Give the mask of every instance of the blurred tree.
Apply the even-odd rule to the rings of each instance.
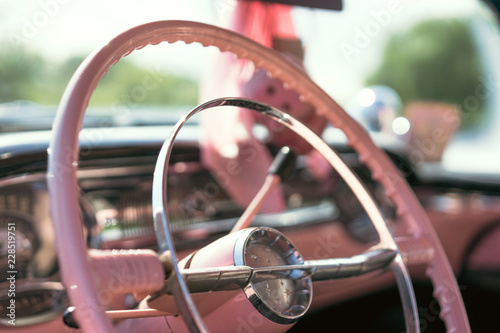
[[[91,101],[92,105],[100,105],[119,104],[134,107],[138,105],[197,105],[198,83],[190,79],[170,74],[166,70],[148,69],[140,67],[132,62],[122,59],[110,69],[108,73],[104,76],[94,94]]]
[[[36,79],[43,71],[44,63],[43,59],[39,55],[28,52],[25,48],[11,46],[9,42],[5,42],[0,43],[5,46],[0,52],[0,102],[8,102],[13,100],[30,99],[30,92]]]
[[[484,83],[481,82],[482,73],[480,60],[467,22],[459,19],[449,19],[447,20],[432,20],[423,22],[415,26],[411,30],[393,36],[386,46],[380,67],[366,79],[366,85],[385,85],[394,89],[400,96],[404,104],[414,101],[436,101],[450,103],[458,106],[467,117],[463,117],[463,125],[469,126],[478,121],[483,113],[484,100],[477,99],[478,103],[472,106],[467,105],[467,96],[475,96],[477,88]]]
[[[29,87],[26,99],[44,105],[57,105],[61,99],[63,92],[71,77],[81,62],[83,61],[84,57],[72,57],[62,63],[45,61],[42,60],[41,67],[37,73],[37,75],[28,86]]]
[[[145,105],[163,106],[168,105],[193,105],[197,104],[198,87],[196,82],[188,78],[173,75],[165,71],[152,71],[141,67],[129,61],[123,59],[114,65],[101,81],[91,100],[92,106],[104,106],[112,104],[126,105],[130,107]],[[7,47],[0,50],[0,103],[18,100],[27,100],[44,105],[58,105],[65,88],[71,77],[84,58],[80,57],[72,57],[62,63],[56,63],[48,62],[38,54],[32,53],[21,47]]]

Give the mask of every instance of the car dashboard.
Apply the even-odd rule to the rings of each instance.
[[[80,135],[80,163],[78,167],[79,202],[81,209],[81,221],[67,221],[81,225],[88,247],[102,249],[157,248],[151,196],[154,167],[161,145],[171,129],[169,126],[84,129]],[[2,166],[0,174],[0,233],[9,239],[9,226],[15,226],[17,324],[25,327],[57,320],[69,306],[59,274],[46,178],[47,148],[51,133],[47,131],[3,135],[0,151]],[[367,249],[377,241],[377,234],[362,207],[343,181],[332,169],[327,178],[320,181],[308,170],[304,156],[299,156],[291,173],[282,184],[287,206],[284,212],[259,214],[252,224],[270,226],[286,233],[307,258],[353,255]],[[442,239],[455,271],[486,288],[498,289],[495,275],[500,271],[490,267],[486,273],[481,265],[471,259],[478,256],[485,230],[494,229],[500,221],[500,196],[491,185],[442,181],[426,181],[420,178],[405,158],[403,146],[392,144],[385,149],[413,187]],[[179,254],[186,255],[228,233],[245,209],[230,198],[223,187],[201,162],[200,137],[197,125],[185,127],[174,146],[168,173],[167,193],[169,222]],[[332,138],[329,143],[356,172],[379,203],[383,213],[397,236],[398,230],[395,208],[385,197],[381,186],[373,180],[367,169],[341,138]],[[350,298],[367,290],[379,290],[389,283],[375,284],[366,283],[339,291],[318,292],[315,302],[317,309]],[[0,307],[2,313],[7,313],[9,288],[8,241],[1,243],[2,258]],[[125,307],[133,308],[138,301],[129,295],[122,300]],[[466,231],[458,236],[448,237],[456,227]],[[9,317],[0,318],[1,327]]]

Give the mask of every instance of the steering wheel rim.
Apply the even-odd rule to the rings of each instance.
[[[256,66],[264,69],[287,84],[315,107],[317,114],[329,120],[332,125],[342,130],[348,138],[348,143],[359,155],[360,160],[366,164],[372,173],[372,177],[384,187],[386,194],[396,205],[398,217],[402,220],[416,239],[425,238],[433,248],[435,255],[428,264],[426,272],[434,286],[434,294],[441,307],[441,316],[449,331],[470,331],[464,305],[450,265],[437,236],[417,199],[392,162],[371,140],[366,132],[334,101],[312,81],[305,74],[297,65],[284,59],[278,52],[264,47],[234,32],[201,23],[181,21],[159,21],[145,24],[131,29],[119,35],[90,55],[75,72],[64,93],[55,120],[53,134],[48,151],[49,161],[47,178],[49,187],[52,213],[62,277],[72,303],[87,308],[76,312],[77,321],[85,324],[87,332],[110,332],[113,326],[103,313],[98,300],[89,296],[96,294],[87,262],[86,249],[79,225],[72,220],[79,220],[79,213],[76,171],[79,157],[78,133],[82,126],[83,115],[93,92],[100,80],[113,64],[136,49],[164,42],[183,41],[187,43],[198,42],[205,46],[216,46],[222,51],[228,51],[253,62]]]

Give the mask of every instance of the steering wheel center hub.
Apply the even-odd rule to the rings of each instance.
[[[304,265],[304,259],[290,241],[282,234],[272,228],[258,228],[256,229],[248,229],[237,241],[235,245],[234,256],[235,265],[245,265],[256,269],[251,283],[244,288],[245,295],[257,310],[263,315],[274,322],[282,324],[290,324],[297,321],[309,308],[312,298],[312,283],[311,278],[305,271],[292,268],[296,265]],[[266,271],[266,268],[272,268],[278,266],[283,267],[283,270],[273,270]]]

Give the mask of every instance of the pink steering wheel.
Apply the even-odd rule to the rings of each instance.
[[[78,132],[81,128],[83,116],[91,95],[99,82],[112,65],[125,55],[150,44],[181,41],[188,43],[198,42],[205,46],[216,46],[222,51],[232,52],[239,57],[252,61],[256,66],[264,69],[296,91],[317,110],[317,114],[329,120],[333,126],[341,129],[347,137],[349,145],[358,153],[360,158],[370,169],[375,180],[382,184],[386,194],[396,205],[398,217],[405,225],[416,247],[431,247],[434,255],[426,257],[427,273],[434,287],[434,295],[441,307],[441,316],[449,332],[469,332],[470,328],[461,296],[454,275],[440,242],[427,217],[407,183],[402,178],[396,168],[384,153],[374,145],[366,132],[332,99],[305,75],[303,71],[277,53],[233,32],[200,23],[177,21],[161,21],[138,26],[119,35],[90,55],[73,76],[67,87],[60,104],[54,126],[54,134],[50,144],[48,179],[58,255],[62,277],[71,302],[76,308],[76,320],[85,332],[112,332],[113,328],[97,298],[96,280],[105,280],[93,266],[103,267],[117,265],[130,267],[137,274],[137,278],[125,287],[137,292],[152,292],[162,289],[165,278],[162,266],[153,252],[141,251],[130,253],[122,253],[112,258],[107,254],[87,250],[81,230],[76,171],[79,158]],[[379,233],[381,241],[397,251],[397,258],[403,258],[385,224],[368,202],[365,206]],[[396,270],[400,272],[400,278],[396,275],[400,291],[408,295],[401,298],[415,299],[403,260],[396,261]],[[414,302],[408,302],[406,314],[407,319],[414,324],[407,324],[408,331],[418,331],[418,316]],[[147,268],[142,275],[134,267]],[[365,197],[361,196],[359,202],[370,201]],[[190,295],[180,295],[189,300]]]

